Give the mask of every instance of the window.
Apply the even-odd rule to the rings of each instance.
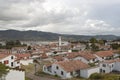
[[[70,72],[71,75],[73,75],[73,72]]]
[[[19,62],[16,63],[19,64]]]
[[[113,68],[113,63],[112,66]]]
[[[61,71],[61,75],[64,75],[63,71]]]
[[[5,59],[4,64],[8,64],[9,62],[10,61],[6,60]]]
[[[59,69],[58,65],[57,67],[56,65],[56,69]]]
[[[11,66],[13,66],[13,62],[11,62]]]
[[[101,66],[106,67],[106,65],[104,64]]]
[[[102,69],[100,69],[100,72],[102,72]]]
[[[105,73],[105,70],[103,70],[103,73]]]
[[[53,72],[56,74],[56,71]]]
[[[12,59],[15,57],[11,56],[11,60]]]

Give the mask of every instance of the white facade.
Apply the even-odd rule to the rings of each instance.
[[[1,62],[7,66],[11,67],[12,68],[19,67],[20,65],[18,61],[15,61],[16,57],[13,55],[8,55],[8,56],[0,60],[0,62]]]
[[[28,64],[33,63],[33,59],[28,59],[24,60],[20,60],[20,64],[25,65],[30,65]]]
[[[114,63],[109,63],[111,64],[105,63],[101,63],[100,66],[100,72],[103,73],[108,73],[112,72],[115,66]]]
[[[99,67],[88,68],[86,69],[81,69],[76,71],[68,72],[63,69],[63,68],[56,64],[53,64],[49,66],[44,66],[43,68],[43,72],[53,75],[56,75],[62,78],[63,79],[75,77],[79,76],[85,78],[89,78],[90,75],[94,73],[99,73],[100,71],[99,72]]]
[[[120,71],[120,62],[115,62],[115,65],[114,70],[119,71]]]
[[[91,74],[96,73],[100,73],[99,67],[95,67],[91,68],[80,70],[80,76],[84,78],[89,78]]]
[[[120,71],[120,61],[116,61],[111,63],[106,63],[104,62],[100,63],[99,67],[100,65],[100,72],[105,73],[109,73],[113,71]]]
[[[25,80],[25,71],[14,70],[10,70],[8,74],[6,75],[5,80]]]

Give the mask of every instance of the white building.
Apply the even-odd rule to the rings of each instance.
[[[99,66],[100,66],[100,72],[103,73],[109,73],[113,71],[120,71],[120,59],[116,59],[114,60],[108,60],[101,62]]]
[[[99,61],[109,60],[113,58],[114,58],[114,53],[111,51],[99,51],[94,54],[97,58]]]
[[[19,67],[20,65],[19,61],[17,61],[15,56],[10,54],[0,54],[0,62],[1,62],[7,66],[11,67],[12,68]]]
[[[88,64],[89,63],[93,63],[98,61],[97,57],[90,53],[84,53],[86,52],[81,53],[77,52],[71,52],[73,53],[68,53],[66,58],[69,60],[79,60],[83,62]]]
[[[51,65],[44,65],[43,67],[43,71],[46,73],[53,75],[57,75],[64,79],[68,78],[77,77],[77,76],[87,78],[92,74],[95,73],[99,73],[99,67],[90,68],[90,66],[84,63],[79,60],[70,60],[72,61],[65,60],[67,61],[62,61],[56,62]]]
[[[23,54],[15,54],[15,55],[17,59],[20,63],[20,64],[25,65],[30,65],[28,64],[33,63],[33,60],[30,54],[29,53],[25,53]]]

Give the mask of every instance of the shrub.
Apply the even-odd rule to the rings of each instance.
[[[104,78],[103,77],[101,74],[97,73],[93,73],[92,75],[91,73],[90,79],[97,80]]]

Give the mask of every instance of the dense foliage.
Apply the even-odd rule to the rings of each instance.
[[[7,41],[6,40],[5,45],[0,44],[0,49],[11,49],[13,47],[17,47],[28,46],[25,44],[20,44],[22,43],[18,40],[13,41],[11,40],[12,41]]]
[[[5,64],[0,63],[0,79],[9,72],[8,69],[9,68],[4,65]]]

